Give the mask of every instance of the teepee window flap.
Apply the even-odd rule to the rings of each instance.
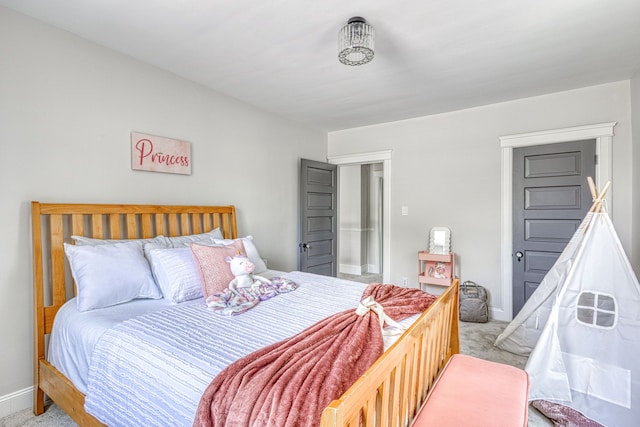
[[[576,308],[576,317],[579,322],[588,326],[610,329],[615,327],[617,320],[617,304],[614,296],[602,293],[587,291],[582,291],[579,296]]]

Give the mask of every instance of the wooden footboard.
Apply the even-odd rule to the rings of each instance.
[[[363,376],[338,399],[333,401],[322,413],[321,427],[364,426],[380,426],[391,427],[408,426],[413,419],[438,375],[452,355],[459,352],[458,325],[458,279],[453,283],[439,298],[381,357]]]

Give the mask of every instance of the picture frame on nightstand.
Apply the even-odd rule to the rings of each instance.
[[[455,254],[451,252],[446,254],[432,253],[429,251],[418,251],[418,281],[419,285],[426,284],[442,286],[449,286],[455,276]]]

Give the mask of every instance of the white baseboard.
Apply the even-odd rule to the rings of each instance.
[[[33,386],[26,388],[0,397],[0,418],[10,415],[14,413],[31,407],[33,402]]]
[[[491,320],[497,320],[510,322],[512,319],[507,316],[505,311],[501,309],[498,309],[493,307],[489,307],[490,317]]]
[[[379,265],[375,264],[367,264],[365,272],[366,271],[367,273],[376,274],[381,274],[382,272]]]
[[[356,275],[361,275],[363,271],[363,270],[362,266],[358,265],[354,265],[340,264],[339,267],[339,271],[340,273]]]

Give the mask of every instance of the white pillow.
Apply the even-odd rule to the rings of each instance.
[[[72,235],[71,238],[77,246],[84,246],[88,245],[90,246],[120,243],[125,243],[134,242],[140,245],[143,249],[145,258],[149,259],[149,256],[147,248],[150,244],[154,247],[170,247],[169,239],[164,236],[160,235],[153,238],[139,239],[99,239],[86,237],[84,236]]]
[[[79,311],[85,311],[119,304],[141,298],[160,299],[162,295],[155,283],[148,263],[144,257],[142,247],[136,242],[89,245],[77,245],[64,244],[64,249],[70,264],[72,274],[77,286],[77,302]]]
[[[174,237],[165,237],[169,242],[170,247],[176,248],[179,247],[188,247],[191,243],[204,244],[211,244],[216,239],[224,239],[223,235],[219,228],[216,228],[208,232],[200,234],[189,235]]]
[[[160,247],[169,248],[188,247],[191,243],[206,244],[213,244],[214,240],[225,238],[218,227],[206,233],[172,237],[168,237],[160,235],[153,238],[139,239],[101,239],[91,238],[83,236],[74,235],[70,236],[76,245],[100,245],[117,243],[134,242],[138,243],[141,247],[145,247],[148,243]],[[144,248],[145,257],[149,258],[148,248]]]
[[[247,256],[250,260],[255,266],[254,274],[259,274],[267,270],[267,267],[264,261],[261,257],[251,235],[234,240],[230,239],[216,239],[212,242],[219,245],[227,245],[234,242],[236,240],[241,240],[244,246]]]
[[[145,245],[145,250],[148,254],[153,274],[160,289],[165,299],[178,303],[202,297],[202,284],[198,267],[194,259],[191,249],[187,246],[178,248],[158,248],[151,245]]]
[[[166,244],[167,238],[161,235],[152,238],[140,239],[101,239],[86,237],[84,236],[72,235],[71,238],[77,246],[90,246],[110,244],[119,243],[129,243],[133,242],[137,243],[141,247],[148,243]]]

